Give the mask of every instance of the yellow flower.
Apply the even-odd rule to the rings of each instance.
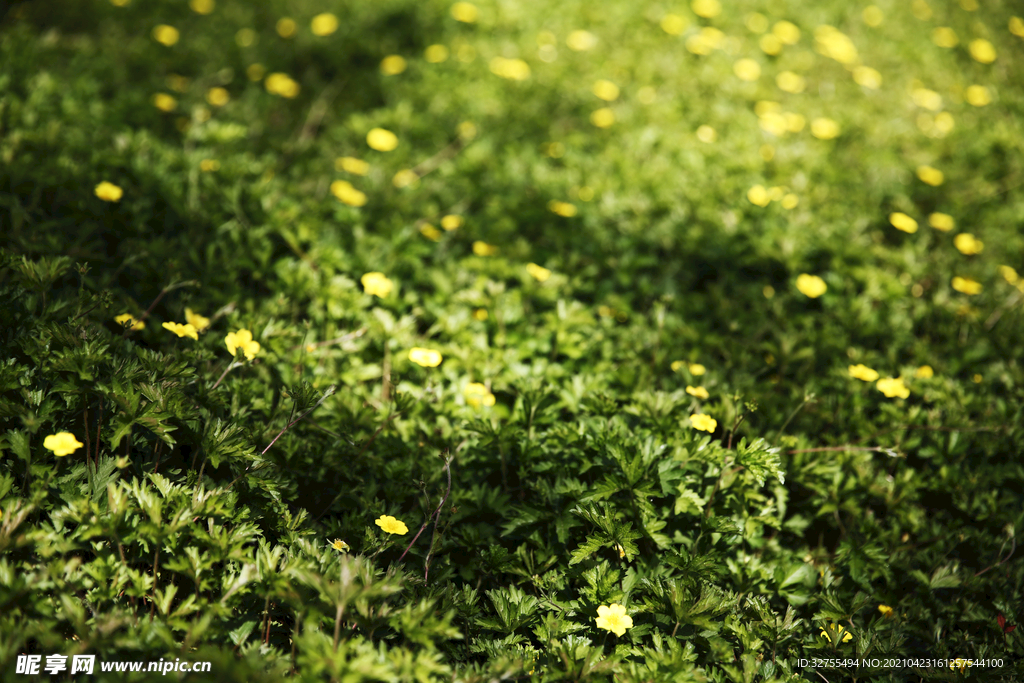
[[[704,414],[696,414],[690,416],[691,425],[696,429],[709,432],[709,433],[714,432],[717,426],[717,421],[709,416]]]
[[[982,288],[981,284],[971,279],[957,276],[952,279],[952,285],[953,289],[959,292],[970,295],[975,295],[981,292]]]
[[[944,181],[944,174],[939,170],[933,167],[926,165],[921,165],[916,170],[917,175],[921,181],[932,186],[940,186]]]
[[[413,362],[423,367],[437,367],[442,361],[442,356],[438,351],[419,347],[413,347],[409,353],[409,359]]]
[[[968,103],[976,107],[982,107],[990,104],[992,100],[991,95],[986,87],[981,85],[970,85],[965,92],[965,98]]]
[[[706,372],[706,368],[702,365],[697,363],[688,364],[688,369],[691,375],[696,376],[703,376]]]
[[[456,20],[465,23],[476,23],[478,16],[478,10],[476,6],[467,2],[456,2],[451,6],[450,11],[452,17]]]
[[[350,546],[344,540],[336,539],[330,544],[332,548],[340,552],[347,552],[350,550]]]
[[[979,253],[984,249],[984,243],[976,239],[971,233],[960,233],[954,239],[954,245],[963,255],[975,255]]]
[[[213,87],[208,90],[206,94],[206,100],[213,106],[219,107],[227,104],[230,100],[230,94],[224,87]]]
[[[225,340],[225,344],[229,352],[233,357],[236,353],[236,350],[240,348],[243,352],[247,360],[252,361],[261,350],[261,346],[258,342],[253,340],[251,331],[245,329],[241,329],[236,332],[232,332],[226,335]]]
[[[948,27],[937,27],[932,34],[932,39],[935,45],[944,48],[954,48],[958,43],[958,38],[954,30]]]
[[[1007,282],[1012,285],[1016,285],[1021,280],[1017,272],[1013,267],[1006,265],[1000,265],[999,268],[1000,273]]]
[[[815,28],[815,34],[816,48],[819,53],[846,65],[854,64],[858,58],[858,52],[849,37],[831,26],[825,25]]]
[[[369,172],[370,164],[357,158],[345,156],[347,157],[340,157],[335,160],[335,169],[338,171],[344,171],[356,175],[364,176]]]
[[[952,670],[959,669],[960,673],[964,673],[966,668],[973,666],[973,660],[966,659],[962,658],[957,658],[950,660],[950,669]]]
[[[177,105],[177,100],[171,95],[164,93],[156,93],[153,97],[153,102],[154,106],[162,111],[167,112],[173,111]]]
[[[852,640],[852,634],[841,626],[834,624],[826,628],[837,637],[841,638],[841,642],[847,642]],[[831,634],[824,629],[822,629],[820,635],[826,638],[830,643],[834,642]]]
[[[882,76],[878,71],[870,67],[862,66],[856,67],[853,71],[853,77],[856,83],[864,87],[871,89],[878,89],[882,82]]]
[[[364,290],[367,294],[381,298],[385,298],[389,295],[393,288],[393,282],[381,272],[368,272],[362,276],[360,280],[364,287]]]
[[[678,36],[684,33],[688,25],[687,19],[678,15],[669,13],[665,15],[660,22],[660,28],[670,35]]]
[[[191,308],[185,308],[185,315],[187,323],[193,326],[197,331],[201,332],[210,326],[210,319],[193,312]]]
[[[797,94],[803,92],[806,86],[805,78],[791,71],[782,71],[776,77],[776,83],[779,88],[784,91],[793,94]]]
[[[575,51],[586,51],[595,47],[598,41],[597,36],[585,30],[574,30],[567,36],[566,43],[569,48]]]
[[[681,360],[677,360],[670,363],[670,367],[673,372],[677,372],[686,363]]]
[[[909,396],[909,389],[904,385],[902,377],[896,378],[889,377],[877,381],[876,388],[889,398],[897,397],[905,399]]]
[[[520,59],[509,59],[498,56],[492,59],[489,64],[490,71],[496,75],[507,79],[520,81],[528,79],[531,73],[529,66],[526,62]]]
[[[419,176],[413,169],[403,169],[395,173],[392,179],[392,184],[398,189],[417,185],[419,181]]]
[[[968,47],[972,58],[981,63],[985,64],[989,64],[995,61],[997,55],[994,46],[988,40],[982,39],[977,39],[970,42]]]
[[[425,49],[424,56],[427,62],[432,63],[441,63],[447,60],[449,55],[449,52],[446,46],[439,44],[434,44],[429,46]]]
[[[934,376],[934,372],[931,366],[927,365],[923,365],[918,368],[915,372],[915,377],[923,379],[931,378]]]
[[[319,37],[323,37],[332,34],[337,31],[339,24],[337,17],[331,13],[322,13],[315,16],[311,22],[311,30],[313,34]]]
[[[946,232],[952,230],[955,226],[955,221],[953,217],[944,213],[936,212],[929,215],[929,225],[934,228]]]
[[[164,322],[162,325],[163,328],[173,332],[179,337],[189,337],[195,340],[198,340],[198,336],[197,329],[191,324],[183,324],[171,322]]]
[[[757,12],[746,14],[744,24],[751,32],[759,34],[765,33],[768,28],[768,18],[762,14]]]
[[[864,9],[862,16],[863,19],[866,24],[871,27],[877,27],[884,21],[884,15],[881,9],[874,5],[871,5]]]
[[[46,437],[43,444],[45,448],[54,452],[54,455],[59,457],[69,455],[84,445],[72,434],[68,432],[60,432]]]
[[[122,198],[123,194],[122,188],[107,181],[103,181],[96,186],[94,191],[96,196],[102,200],[110,202],[117,202]]]
[[[256,82],[262,79],[266,71],[264,65],[257,63],[252,63],[246,69],[246,75],[249,80]]]
[[[693,0],[691,3],[691,8],[696,15],[708,19],[718,16],[721,12],[722,8],[719,0]]]
[[[478,256],[485,257],[495,255],[498,251],[498,247],[481,241],[475,241],[472,246],[473,253]]]
[[[701,125],[696,132],[696,137],[701,141],[709,144],[714,142],[717,138],[717,133],[713,127],[706,125]]]
[[[840,134],[840,130],[838,124],[832,119],[824,117],[820,117],[813,120],[811,124],[811,132],[814,137],[824,140],[832,139],[836,137]]]
[[[367,195],[354,187],[348,181],[340,180],[336,180],[331,183],[330,188],[331,193],[338,199],[349,206],[358,207],[364,206],[367,202]]]
[[[215,159],[204,159],[200,161],[200,170],[203,172],[211,172],[216,171],[220,169],[220,162]]]
[[[383,515],[378,519],[374,523],[387,533],[391,534],[404,535],[409,532],[406,525],[392,516]]]
[[[529,274],[542,283],[549,279],[552,273],[552,271],[537,264],[533,263],[529,263],[526,267]]]
[[[297,23],[292,19],[288,17],[284,17],[277,21],[275,28],[278,34],[283,38],[290,38],[294,36],[297,30]]]
[[[893,609],[885,604],[878,605],[878,609],[884,617],[889,618],[893,615]]]
[[[486,321],[489,316],[487,309],[479,308],[473,311],[473,316],[475,320],[482,321]]]
[[[789,193],[784,195],[781,201],[781,205],[782,205],[784,209],[791,210],[797,206],[799,202],[799,198],[795,194]]]
[[[896,228],[900,230],[911,234],[916,232],[918,228],[918,224],[916,220],[904,213],[900,212],[894,212],[890,214],[889,219],[890,223]]]
[[[795,45],[800,40],[800,32],[797,26],[790,22],[784,20],[776,23],[772,29],[772,33],[782,42],[788,45]]]
[[[190,8],[197,13],[203,15],[207,15],[211,13],[215,6],[215,0],[190,0]]]
[[[748,189],[747,197],[750,202],[758,206],[763,207],[767,206],[771,202],[770,195],[763,185],[758,184]]]
[[[487,406],[489,407],[495,405],[496,400],[494,396],[483,383],[468,383],[463,392],[468,404],[473,407]]]
[[[827,290],[827,286],[823,279],[817,276],[804,273],[797,277],[796,286],[801,293],[810,298],[817,298],[824,294]]]
[[[379,151],[388,152],[394,150],[398,145],[399,141],[397,136],[390,131],[380,128],[373,128],[367,135],[366,139],[368,146],[375,150]]]
[[[114,318],[116,322],[123,326],[127,323],[132,331],[137,331],[145,329],[146,323],[143,321],[137,321],[134,317],[127,313],[119,315]]]
[[[614,101],[619,97],[620,91],[616,84],[606,79],[600,79],[594,83],[592,90],[595,95],[599,98],[606,101]]]
[[[407,63],[405,59],[399,55],[389,55],[383,59],[380,65],[381,71],[386,75],[397,75],[405,71],[407,67]]]
[[[247,28],[242,28],[237,31],[235,37],[235,41],[238,46],[243,48],[252,46],[258,40],[258,34],[253,29]]]
[[[686,389],[686,393],[692,396],[694,396],[703,400],[707,400],[709,398],[709,394],[706,389],[702,386],[695,387],[687,385]]]
[[[458,229],[464,224],[464,220],[461,215],[453,214],[442,216],[440,223],[442,228],[447,231],[452,231]]]
[[[761,76],[761,67],[754,59],[745,58],[737,61],[734,65],[733,70],[736,76],[742,80],[747,81],[755,81]]]
[[[158,42],[169,47],[174,45],[179,39],[180,35],[178,30],[171,26],[162,24],[155,27],[152,32],[153,38]]]
[[[443,233],[435,227],[429,223],[425,223],[419,227],[420,231],[423,236],[433,241],[439,241]]]
[[[783,47],[781,40],[773,34],[768,33],[762,36],[759,40],[759,45],[763,52],[769,55],[774,56],[779,54]]]
[[[297,97],[302,87],[295,81],[287,75],[279,72],[269,74],[266,78],[265,83],[266,90],[272,94],[291,99]]]
[[[576,215],[578,211],[576,206],[570,203],[553,200],[548,203],[549,210],[563,217],[571,217]]]
[[[633,626],[633,620],[628,614],[627,616],[625,607],[619,604],[614,603],[607,606],[603,605],[599,606],[597,610],[598,615],[596,622],[596,627],[612,632],[621,637],[625,634],[625,631]],[[703,0],[695,0],[699,2]]]
[[[612,109],[606,107],[593,111],[590,117],[590,120],[593,125],[599,128],[607,128],[614,124],[615,120],[615,115]]]
[[[1021,38],[1024,38],[1024,19],[1013,15],[1009,20],[1008,27],[1011,33]]]
[[[853,378],[859,379],[866,382],[872,382],[878,379],[879,375],[876,371],[862,364],[848,366],[849,375]]]

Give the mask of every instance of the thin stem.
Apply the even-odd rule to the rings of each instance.
[[[813,399],[813,394],[811,395],[805,395],[803,402],[793,410],[778,432],[773,440],[773,445],[777,442],[779,438],[785,430],[788,425],[805,405]]]
[[[228,373],[232,369],[241,365],[242,364],[236,361],[232,361],[226,368],[214,385],[210,389],[211,392],[216,389]]]
[[[86,465],[88,470],[90,464],[91,443],[89,431],[89,421],[87,400],[85,400],[83,408],[83,420],[86,439],[86,456],[87,460]]]
[[[451,480],[450,461],[445,455],[444,457],[444,467],[447,474],[448,486],[445,494],[438,506],[437,510],[425,520],[420,529],[397,561],[401,562],[430,522],[431,518],[439,516],[441,510],[450,493],[451,487]],[[428,561],[429,559],[429,550],[428,552]]]

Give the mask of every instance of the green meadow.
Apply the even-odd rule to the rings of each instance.
[[[0,680],[192,681],[749,683],[795,681],[905,682],[1024,681],[1024,565],[1015,534],[1024,524],[1024,7],[1008,0],[692,0],[658,1],[450,0],[60,0],[9,4],[0,18]],[[161,673],[111,669],[115,662],[168,663]],[[75,656],[95,657],[93,674],[74,669]]]

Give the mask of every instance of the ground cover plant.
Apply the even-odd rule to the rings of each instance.
[[[100,670],[103,662],[209,662],[208,672],[170,672],[187,680],[260,681],[1024,681],[1024,575],[1015,533],[1024,523],[1024,375],[1019,361],[1024,291],[1024,11],[1008,2],[525,2],[64,0],[13,5],[0,22],[0,664],[3,680],[46,676],[71,681],[74,655],[95,655],[94,680],[151,680],[155,673]]]

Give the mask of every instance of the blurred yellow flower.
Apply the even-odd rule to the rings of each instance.
[[[776,77],[776,83],[779,88],[784,91],[793,94],[797,94],[803,92],[806,86],[806,81],[803,77],[791,71],[782,71]]]
[[[205,15],[211,14],[215,7],[215,0],[190,0],[189,4],[191,9],[198,14]]]
[[[230,94],[224,87],[213,87],[208,90],[206,94],[206,99],[209,104],[219,107],[227,104],[230,100]]]
[[[315,36],[322,37],[330,35],[337,31],[339,24],[338,18],[333,13],[322,13],[315,16],[311,22],[311,31]]]
[[[672,362],[670,365],[671,370],[674,372],[678,371],[686,363],[681,360],[677,360]],[[605,317],[610,317],[608,316],[604,316],[603,310],[598,312]],[[609,315],[611,315],[611,309],[609,309]],[[607,308],[606,306],[601,308]]]
[[[896,378],[889,377],[878,380],[876,384],[876,388],[889,398],[897,397],[905,399],[909,396],[909,390],[904,385],[902,377]]]
[[[267,91],[272,94],[291,99],[297,97],[300,92],[301,88],[299,84],[287,75],[279,72],[275,72],[268,75],[265,80],[264,84]]]
[[[121,187],[107,181],[101,181],[94,189],[95,196],[104,201],[111,202],[119,202],[123,195],[123,191]]]
[[[474,309],[473,316],[475,320],[481,321],[485,321],[488,319],[489,315],[487,310],[482,308]]]
[[[389,55],[382,60],[380,64],[381,71],[386,75],[397,75],[405,71],[407,67],[407,62],[401,55]]]
[[[932,34],[932,39],[935,45],[944,48],[953,48],[959,43],[958,38],[954,30],[948,27],[936,27]]]
[[[492,73],[506,79],[520,81],[527,80],[531,74],[530,66],[524,61],[520,59],[509,59],[498,56],[490,60],[489,67]]]
[[[726,35],[721,31],[713,27],[703,27],[699,33],[691,36],[687,39],[686,44],[687,50],[694,54],[703,55],[708,55],[714,50],[722,46]]]
[[[366,176],[371,166],[366,162],[357,158],[347,156],[345,157],[340,157],[335,160],[335,169],[338,171],[344,171],[355,175]]]
[[[691,5],[691,9],[697,16],[710,19],[720,15],[722,8],[719,0],[692,0]]]
[[[754,33],[763,34],[768,28],[768,19],[762,14],[758,12],[754,12],[746,15],[744,23],[748,30]]]
[[[684,33],[689,23],[686,18],[675,14],[665,14],[660,23],[662,30],[671,35],[678,36]]]
[[[703,365],[696,363],[688,364],[688,370],[692,376],[702,376],[706,373],[706,369]]]
[[[352,186],[348,181],[340,180],[336,180],[331,183],[330,188],[331,193],[338,199],[348,206],[361,207],[365,205],[368,199],[366,194]]]
[[[549,210],[563,217],[572,217],[576,215],[578,211],[576,206],[570,203],[555,200],[551,200],[548,204]]]
[[[443,233],[431,224],[425,223],[418,228],[423,236],[433,241],[439,241]]]
[[[52,451],[55,456],[61,457],[71,454],[78,449],[84,446],[71,432],[60,432],[45,437],[43,444],[45,448]]]
[[[783,50],[783,44],[779,38],[773,34],[769,33],[762,36],[759,40],[759,46],[764,53],[773,56],[777,55]]]
[[[788,45],[794,45],[799,42],[800,36],[800,32],[797,26],[790,22],[784,20],[776,23],[772,29],[772,33],[782,42]]]
[[[687,394],[705,400],[709,399],[709,394],[706,389],[702,386],[694,387],[688,385],[685,390]]]
[[[252,361],[261,350],[261,346],[258,342],[253,340],[251,331],[244,329],[227,334],[225,338],[225,344],[230,354],[234,356],[237,349],[241,349],[246,359]]]
[[[191,324],[183,324],[172,322],[163,322],[162,327],[174,333],[179,337],[189,337],[195,340],[198,340],[198,336],[197,329]]]
[[[450,214],[442,217],[440,223],[442,228],[447,231],[451,231],[456,230],[464,224],[464,220],[462,216],[457,214]]]
[[[874,5],[867,6],[862,13],[862,19],[869,27],[875,27],[880,26],[884,19],[884,15],[881,9]]]
[[[988,40],[982,39],[977,39],[970,42],[968,47],[972,58],[981,63],[988,64],[994,62],[997,56],[994,46]]]
[[[424,57],[428,63],[441,63],[447,60],[449,55],[449,50],[445,45],[437,44],[429,45],[425,50]]]
[[[297,33],[297,23],[292,19],[288,17],[283,17],[276,22],[276,32],[283,38],[291,38]]]
[[[838,124],[830,118],[821,117],[814,119],[811,123],[811,132],[813,136],[819,139],[826,140],[832,139],[836,137],[840,134],[840,130]]]
[[[409,353],[409,359],[413,362],[423,367],[437,367],[442,361],[442,356],[438,351],[420,347],[413,347]]]
[[[381,298],[385,298],[390,294],[393,289],[393,282],[382,273],[374,271],[366,273],[362,276],[360,281],[364,288],[365,293]]]
[[[938,111],[942,106],[942,99],[938,92],[924,88],[916,88],[911,93],[912,99],[917,106],[934,111]]]
[[[934,228],[946,232],[951,231],[955,226],[955,221],[953,217],[947,214],[939,212],[936,212],[929,215],[929,225]]]
[[[566,43],[569,48],[575,51],[586,51],[595,47],[598,41],[597,36],[585,30],[574,30],[567,36]]]
[[[701,125],[696,132],[696,137],[701,141],[709,144],[714,142],[717,138],[717,132],[711,126],[705,125]]]
[[[801,293],[810,298],[817,298],[824,294],[827,290],[827,286],[823,279],[817,276],[804,273],[797,277],[796,283],[796,287]]]
[[[758,206],[763,207],[767,206],[771,201],[768,191],[764,187],[763,185],[757,184],[752,187],[748,190],[747,197],[750,202]]]
[[[619,604],[614,603],[608,606],[600,605],[597,610],[598,616],[596,620],[596,627],[615,633],[616,636],[623,636],[626,630],[634,625],[631,617],[627,615],[625,607]],[[716,4],[715,0],[695,0],[695,5],[699,2],[706,2],[710,1]]]
[[[912,11],[915,17],[923,21],[929,20],[932,16],[932,11],[926,0],[914,0],[911,4]]]
[[[247,28],[242,28],[237,31],[235,35],[235,41],[238,46],[244,48],[252,46],[258,40],[258,34],[253,29]]]
[[[178,42],[180,35],[177,29],[168,25],[162,24],[155,27],[152,32],[153,38],[158,42],[168,47],[172,46]]]
[[[599,128],[607,128],[614,124],[615,120],[615,113],[609,108],[606,107],[593,111],[590,116],[590,120],[593,125]]]
[[[784,209],[790,210],[796,207],[799,203],[799,199],[796,194],[788,193],[782,198],[781,203]]]
[[[904,213],[900,212],[894,212],[889,215],[889,220],[893,227],[905,232],[912,234],[916,232],[918,228],[918,224],[916,220]]]
[[[986,106],[991,103],[991,96],[987,88],[981,85],[970,85],[965,92],[965,98],[967,102],[973,106],[978,107]]]
[[[606,101],[614,101],[619,97],[620,91],[616,84],[606,79],[600,79],[593,84],[593,93],[599,98]]]
[[[915,372],[915,377],[922,379],[932,378],[934,376],[934,372],[932,367],[928,365],[923,365],[918,368]]]
[[[853,78],[856,83],[864,87],[871,89],[878,89],[882,82],[882,76],[878,71],[870,67],[861,65],[856,67],[853,71]]]
[[[1024,18],[1013,16],[1009,19],[1008,26],[1009,30],[1012,34],[1024,39]]]
[[[828,630],[822,629],[820,635],[826,638],[831,644],[833,641],[833,635],[842,642],[847,642],[853,639],[852,634],[841,626],[836,624],[834,624],[828,627]],[[831,636],[829,632],[827,632],[831,630]]]
[[[759,117],[759,127],[763,130],[773,135],[781,137],[789,130],[788,122],[785,114],[773,111],[768,111]]]
[[[696,414],[690,416],[690,421],[693,428],[711,433],[717,428],[717,421],[709,416],[704,414]]]
[[[350,546],[344,540],[336,539],[330,544],[332,549],[336,550],[340,552],[347,552],[350,550]]]
[[[816,48],[819,53],[846,65],[853,64],[858,60],[858,51],[848,36],[829,25],[822,25],[815,29],[815,36]]]
[[[259,63],[252,63],[246,69],[246,75],[249,80],[254,82],[262,80],[263,77],[266,72],[265,67]]]
[[[982,285],[973,279],[957,276],[952,279],[952,288],[958,292],[970,295],[976,295],[982,291]]]
[[[737,61],[734,65],[733,70],[736,76],[742,80],[747,81],[755,81],[761,76],[761,67],[754,59],[745,58]]]
[[[850,377],[858,379],[867,382],[872,382],[878,379],[879,375],[878,372],[862,364],[848,366],[848,370]]]
[[[397,188],[401,188],[418,185],[419,180],[419,176],[413,169],[404,169],[397,172],[392,179],[392,184]]]
[[[984,245],[982,241],[978,240],[970,233],[960,233],[954,239],[954,245],[963,255],[975,255],[983,251]]]
[[[463,392],[467,402],[470,406],[475,407],[485,406],[490,407],[495,405],[496,398],[483,383],[468,383]]]
[[[923,165],[917,167],[916,171],[918,178],[923,182],[932,186],[940,186],[944,181],[944,174],[939,170],[933,167],[927,165]]]
[[[1008,283],[1012,285],[1017,285],[1020,281],[1020,277],[1017,272],[1013,267],[1006,265],[1000,265],[999,268],[1000,273],[1006,281]]]
[[[465,23],[475,23],[478,18],[478,10],[476,6],[468,2],[456,2],[451,6],[450,11],[451,16],[456,20]]]
[[[201,332],[210,326],[211,322],[209,318],[203,316],[196,313],[191,309],[186,307],[185,310],[185,315],[187,323],[193,326],[197,331]]]
[[[391,534],[404,535],[409,532],[407,526],[401,521],[392,516],[383,515],[378,519],[374,523],[387,533]],[[459,4],[469,4],[467,3],[456,3]]]
[[[478,256],[485,257],[496,255],[498,251],[498,247],[482,241],[475,241],[472,246],[473,253]]]
[[[550,278],[552,271],[537,264],[533,263],[529,263],[526,267],[527,272],[538,281],[542,283],[546,281]]]
[[[368,146],[377,151],[388,152],[393,150],[399,145],[399,138],[392,132],[382,128],[374,128],[368,132],[366,139]]]
[[[145,328],[146,325],[145,321],[138,321],[132,315],[125,313],[115,317],[114,319],[119,325],[123,326],[128,325],[132,331],[139,331]]]

